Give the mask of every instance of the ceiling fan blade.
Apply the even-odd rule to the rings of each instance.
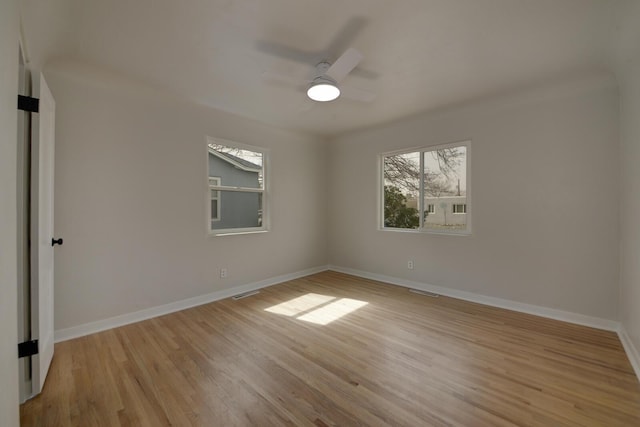
[[[309,83],[312,81],[308,79],[302,79],[292,76],[284,74],[268,71],[263,71],[261,74],[263,79],[268,82],[289,85],[299,85],[305,83]]]
[[[348,99],[361,102],[371,102],[375,100],[376,96],[374,93],[359,89],[348,86],[343,86],[345,87],[341,87],[341,96]]]
[[[291,84],[295,84],[296,80],[293,77],[280,74],[267,71],[263,71],[261,75],[263,80],[270,82],[278,83]]]
[[[354,16],[348,20],[342,28],[336,35],[330,44],[324,50],[325,53],[331,53],[335,54],[339,52],[344,52],[348,47],[353,46],[357,37],[369,23],[369,19],[362,16]]]
[[[363,59],[363,55],[359,51],[354,48],[349,48],[343,53],[327,71],[326,74],[337,82],[339,82],[345,78],[361,61]]]
[[[280,44],[268,42],[269,41],[259,41],[255,44],[258,50],[267,54],[305,64],[314,64],[322,60],[322,55],[317,52],[310,52]]]

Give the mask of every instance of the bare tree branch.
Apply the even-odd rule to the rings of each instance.
[[[438,164],[438,170],[429,170],[427,167],[424,174],[424,184],[425,194],[432,197],[437,197],[454,194],[454,190],[451,187],[451,180],[454,178],[455,172],[462,162],[465,152],[461,147],[455,147],[426,152],[426,156],[431,156]],[[396,187],[406,194],[417,195],[420,189],[420,181],[421,177],[419,160],[415,159],[415,153],[407,153],[409,154],[392,155],[384,158],[384,177],[386,182]]]

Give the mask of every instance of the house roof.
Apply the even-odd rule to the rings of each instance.
[[[253,163],[236,156],[229,153],[219,151],[214,149],[210,147],[209,152],[219,158],[231,164],[236,168],[250,172],[254,172],[258,173],[262,171],[262,167]]]

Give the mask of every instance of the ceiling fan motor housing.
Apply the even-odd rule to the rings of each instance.
[[[330,63],[326,61],[322,61],[316,65],[316,72],[314,78],[314,82],[316,78],[323,77],[327,77],[325,76],[331,65]]]

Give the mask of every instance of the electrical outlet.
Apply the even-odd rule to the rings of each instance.
[[[414,268],[414,262],[413,260],[409,260],[407,264],[407,268],[411,270],[415,269]]]
[[[221,268],[220,271],[220,278],[227,278],[228,276],[228,272],[227,268]]]

